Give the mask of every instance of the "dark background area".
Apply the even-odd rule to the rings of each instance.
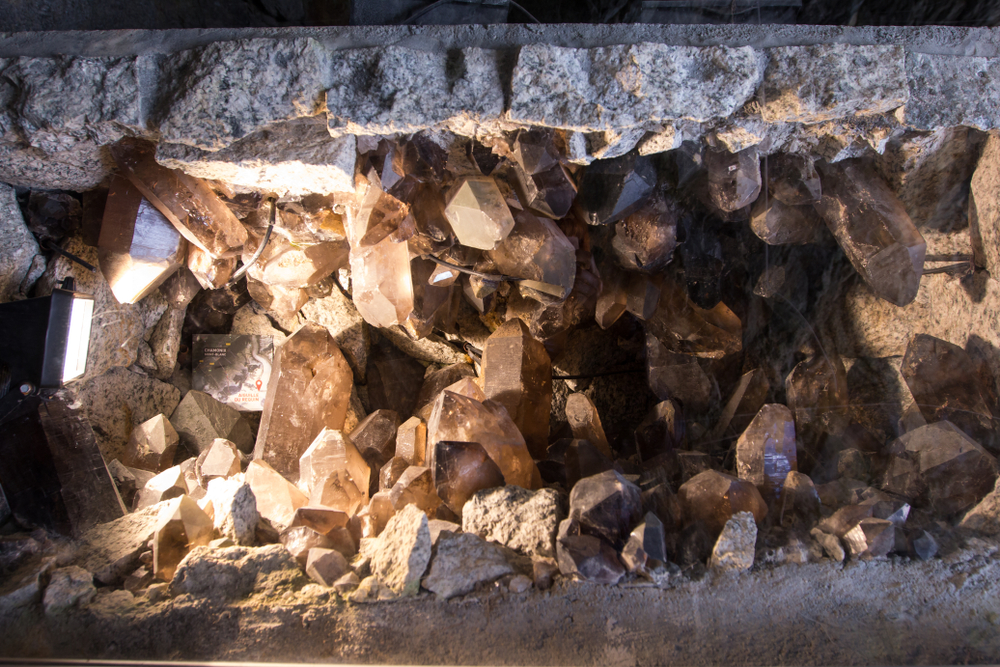
[[[1000,23],[1000,0],[793,0],[515,0],[443,0],[435,3],[430,0],[0,0],[0,31],[144,29],[415,24],[540,23],[776,23],[830,25],[915,25],[992,26]]]

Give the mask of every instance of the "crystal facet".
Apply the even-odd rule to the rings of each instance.
[[[708,173],[708,190],[711,203],[724,212],[733,212],[750,204],[757,198],[761,188],[761,178],[758,151],[755,146],[734,154],[724,151],[709,149],[704,152],[703,157]]]
[[[515,319],[504,322],[487,340],[483,352],[482,364],[484,393],[487,398],[504,406],[508,414],[524,437],[530,451],[535,458],[543,458],[548,444],[549,424],[552,396],[551,362],[543,344],[534,338],[521,320]]]
[[[246,472],[246,481],[250,486],[256,499],[257,509],[261,517],[267,520],[276,528],[280,529],[290,525],[298,508],[308,505],[308,498],[294,485],[263,461],[255,460],[248,465]]]
[[[493,248],[509,234],[514,226],[514,219],[495,182],[491,177],[467,177],[460,180],[448,193],[445,214],[459,242],[465,246],[487,250]]]
[[[822,180],[823,197],[816,207],[854,267],[876,295],[898,306],[905,306],[916,297],[923,269],[926,244],[899,200],[889,187],[865,163],[855,160],[845,160],[834,164],[819,163],[818,167]]]
[[[161,472],[172,465],[179,440],[179,436],[167,418],[162,414],[154,417],[141,424],[134,429],[128,441],[122,463],[127,466],[155,472]]]
[[[575,439],[588,441],[608,457],[612,457],[613,453],[611,449],[602,424],[600,416],[596,407],[586,395],[578,392],[567,397],[565,412],[566,418]]]
[[[587,167],[579,184],[579,193],[575,202],[580,216],[588,223],[594,225],[605,225],[618,221],[639,208],[651,194],[656,185],[657,175],[651,160],[633,151],[621,157],[596,161]]]
[[[747,511],[752,513],[759,524],[768,512],[766,504],[757,489],[753,484],[710,469],[693,477],[679,487],[678,496],[682,506],[686,522],[703,521],[710,532],[717,536],[731,517],[739,512]]]
[[[669,352],[661,342],[651,334],[646,335],[646,351],[647,375],[650,388],[661,400],[673,399],[681,403],[689,414],[703,413],[718,400],[718,388],[710,377],[703,371],[696,357]]]
[[[280,472],[294,479],[298,476],[299,459],[323,428],[338,430],[344,426],[353,380],[353,374],[344,356],[326,329],[317,324],[310,322],[302,326],[276,349],[267,388],[262,417],[253,458],[264,460]]]
[[[488,455],[485,449],[477,443],[467,442],[440,441],[435,444],[434,462],[435,460],[434,481],[437,494],[446,505],[457,515],[461,516],[463,507],[470,497],[478,491],[504,485],[504,478],[498,466]]]
[[[496,271],[502,274],[522,279],[517,285],[523,295],[547,303],[564,299],[572,290],[576,273],[576,260],[575,249],[566,236],[553,221],[521,211],[514,214],[515,224],[510,233],[491,250],[483,254],[484,262],[491,262]]]
[[[310,504],[333,508],[352,514],[368,502],[371,470],[351,438],[339,431],[324,428],[301,457],[299,464],[299,488],[308,495]]]
[[[183,264],[185,257],[186,245],[178,232],[164,216],[142,196],[137,188],[124,178],[116,177],[112,182],[101,228],[98,256],[101,270],[116,299],[121,303],[136,303],[155,289]]]
[[[125,175],[135,186],[171,223],[183,237],[216,259],[236,256],[247,239],[247,232],[236,217],[204,181],[161,166],[155,160],[155,145],[128,137],[111,146],[111,154]]]
[[[764,405],[736,443],[736,469],[740,478],[754,483],[765,500],[775,501],[779,499],[789,472],[796,470],[796,448],[795,425],[791,411],[783,405],[777,404]]]
[[[569,498],[569,518],[579,523],[581,532],[599,537],[613,544],[621,542],[638,522],[642,513],[642,506],[639,487],[627,481],[618,471],[611,470],[582,479],[574,485]]]
[[[680,214],[677,204],[662,197],[654,197],[640,209],[615,224],[615,234],[612,240],[612,247],[619,262],[625,269],[647,272],[659,271],[671,261],[677,242],[677,221]]]

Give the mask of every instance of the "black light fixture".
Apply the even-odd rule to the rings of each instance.
[[[23,396],[42,390],[55,390],[67,383],[83,376],[86,366],[94,307],[94,297],[75,291],[74,278],[67,278],[48,296],[0,304],[0,363],[4,367],[0,372],[0,395],[15,387]]]

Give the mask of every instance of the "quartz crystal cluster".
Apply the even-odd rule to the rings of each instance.
[[[500,578],[511,590],[550,586],[554,574],[610,584],[639,577],[661,583],[683,571],[753,569],[761,552],[794,561],[930,557],[964,515],[985,526],[997,475],[998,356],[991,342],[936,324],[925,288],[995,299],[994,279],[980,271],[958,277],[924,267],[969,234],[927,228],[888,165],[864,150],[835,161],[829,151],[775,153],[764,143],[729,152],[721,139],[706,147],[685,141],[656,159],[624,144],[606,159],[581,159],[575,145],[598,146],[597,138],[559,129],[534,127],[467,138],[440,131],[393,137],[358,136],[354,192],[281,199],[195,178],[157,164],[152,144],[125,138],[110,150],[120,170],[106,194],[97,242],[100,268],[115,300],[151,310],[162,297],[177,314],[174,330],[161,322],[141,343],[155,353],[168,337],[178,350],[173,383],[181,387],[191,366],[190,333],[267,335],[275,341],[259,423],[187,387],[183,400],[115,427],[122,431],[111,473],[149,549],[148,563],[127,559],[134,581],[177,580],[203,545],[278,545],[314,581],[359,601],[414,594],[422,587],[446,598]],[[864,319],[879,307],[904,321]]]

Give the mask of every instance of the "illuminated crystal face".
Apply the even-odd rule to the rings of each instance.
[[[291,479],[298,479],[299,459],[323,429],[341,430],[344,426],[353,382],[353,374],[343,354],[324,327],[310,322],[301,327],[276,349],[268,383],[261,422],[254,452],[254,458],[263,460]]]
[[[572,430],[574,439],[585,440],[589,442],[607,456],[611,457],[613,454],[604,430],[598,410],[591,400],[584,393],[573,393],[567,399],[565,411],[567,420]]]
[[[351,278],[353,287],[352,294],[355,306],[366,322],[377,327],[388,327],[405,322],[413,310],[414,296],[408,247],[406,243],[394,243],[389,237],[366,249],[352,249],[350,253]]]
[[[162,413],[141,424],[134,429],[126,446],[126,451],[122,459],[122,463],[127,466],[155,472],[160,472],[170,467],[173,463],[179,439],[177,432],[167,418]]]
[[[229,281],[236,266],[236,258],[226,258],[216,259],[196,246],[191,246],[188,251],[187,266],[202,288],[212,290],[221,288]]]
[[[518,318],[504,323],[487,340],[483,355],[483,381],[486,397],[503,405],[525,439],[530,450],[536,458],[543,458],[548,445],[549,423],[548,416],[551,410],[552,392],[551,363],[543,344],[532,337],[526,325]]]
[[[184,263],[187,245],[170,221],[145,199],[137,188],[125,179],[117,177],[112,182],[101,228],[98,253],[101,270],[119,303],[135,304],[155,289]]]
[[[141,193],[162,213],[183,237],[214,258],[235,257],[247,239],[247,231],[231,211],[203,180],[160,166],[155,159],[155,147],[150,143],[134,139],[125,139],[110,147],[111,154],[124,174]]]
[[[712,149],[706,150],[703,155],[705,165],[708,171],[708,189],[711,202],[724,212],[733,212],[750,204],[756,200],[761,188],[761,178],[758,152],[755,146],[735,154]]]
[[[351,515],[368,502],[371,469],[350,438],[338,430],[324,429],[302,455],[299,465],[299,488],[308,495],[310,504],[338,509]]]
[[[494,180],[489,177],[466,177],[457,183],[449,193],[445,209],[445,215],[460,244],[470,247],[487,250],[492,249],[510,233],[515,223],[510,211]]]
[[[501,470],[507,483],[531,489],[540,478],[523,437],[503,406],[493,401],[481,402],[449,391],[443,391],[434,403],[428,424],[428,450],[435,448],[437,443],[443,441],[478,442]],[[437,463],[432,461],[428,464],[434,469]]]
[[[736,448],[736,466],[739,477],[756,485],[766,500],[775,500],[779,498],[789,472],[797,469],[795,426],[791,411],[785,406],[778,404],[770,404],[762,407],[751,423],[737,441]]]
[[[717,535],[721,532],[727,521],[739,512],[751,512],[759,525],[768,512],[767,506],[754,484],[713,470],[709,470],[696,475],[683,484],[678,491],[678,497],[681,503],[686,523],[702,520],[711,534]]]
[[[547,303],[561,300],[568,296],[573,287],[576,273],[576,262],[575,249],[566,236],[552,221],[523,212],[517,212],[513,229],[494,249],[484,254],[484,261],[490,262],[501,274],[523,279],[517,285],[523,295]]]
[[[296,510],[308,504],[308,497],[275,470],[262,461],[254,460],[248,465],[245,475],[255,497],[258,513],[275,527],[281,529],[290,525],[295,515]]]

